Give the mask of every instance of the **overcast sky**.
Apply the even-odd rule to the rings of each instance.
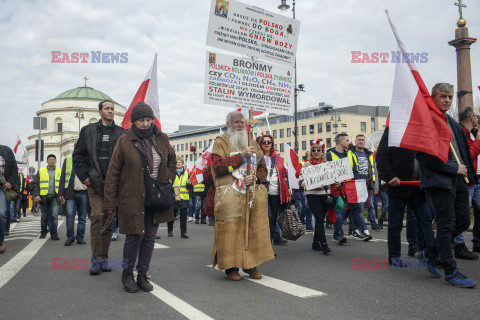
[[[46,1],[0,0],[0,106],[1,110],[0,143],[12,147],[19,133],[24,144],[28,143],[27,137],[33,133],[32,119],[42,103],[67,90],[83,85],[82,77],[89,77],[88,85],[110,96],[116,101],[128,107],[152,62],[154,52],[158,52],[158,83],[161,121],[164,132],[174,132],[180,124],[197,125],[222,124],[229,108],[203,104],[205,57],[206,50],[223,51],[208,47],[205,43],[211,0],[104,1],[76,0]],[[377,105],[390,105],[394,75],[394,63],[353,64],[351,51],[374,52],[390,52],[396,49],[396,43],[384,12],[388,9],[407,47],[413,52],[428,52],[428,63],[416,64],[428,88],[437,82],[450,82],[456,85],[456,62],[455,49],[446,43],[453,39],[459,13],[454,0],[297,0],[296,17],[301,23],[297,54],[298,82],[305,85],[306,93],[300,93],[299,109],[311,107],[325,100],[338,108],[356,104]],[[51,51],[67,52],[128,52],[128,63],[120,64],[51,64]],[[463,0],[469,6],[464,12],[471,37],[480,37],[480,1]],[[475,99],[479,97],[480,73],[480,42],[472,45],[471,56]],[[243,0],[243,2],[279,13],[280,0]],[[292,12],[281,13],[291,16]]]

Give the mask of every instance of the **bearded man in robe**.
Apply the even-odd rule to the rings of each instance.
[[[236,281],[243,279],[238,272],[241,267],[252,279],[261,279],[262,275],[256,267],[260,264],[274,258],[269,232],[267,196],[267,190],[262,183],[266,180],[267,172],[263,159],[263,153],[254,140],[248,146],[248,137],[243,120],[243,114],[235,110],[227,115],[226,123],[228,128],[227,133],[217,137],[214,143],[212,154],[212,172],[216,189],[214,215],[215,213],[215,237],[212,254],[213,266],[225,271],[229,280]],[[251,205],[247,205],[246,194],[247,188],[252,191],[250,195]],[[252,163],[251,172],[247,176],[246,163]]]

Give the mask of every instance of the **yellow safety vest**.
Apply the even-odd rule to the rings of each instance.
[[[193,192],[203,192],[205,188],[205,185],[202,183],[200,183],[193,186]]]
[[[349,150],[347,154],[353,171],[358,171],[359,164],[358,163],[358,159],[355,153],[351,150]],[[376,180],[376,175],[374,161],[373,156],[373,152],[368,158],[370,163],[371,171],[371,177],[373,182],[377,181]],[[332,160],[333,158],[333,152],[332,154]]]
[[[19,188],[22,189],[20,188],[24,187],[24,183],[23,176],[22,174],[19,174],[20,183]]]
[[[186,187],[186,184],[188,180],[188,174],[185,170],[182,175],[179,177],[177,174],[173,185],[173,187],[180,187],[180,199],[183,200],[189,200],[189,195],[188,191]]]
[[[49,184],[49,176],[47,167],[41,167],[39,171],[39,178],[40,194],[41,196],[46,195],[48,194]],[[55,191],[57,195],[58,193],[59,185],[61,174],[61,170],[59,167],[55,167]]]
[[[66,166],[65,183],[65,189],[67,189],[69,185],[69,179],[70,181],[73,165],[73,158],[71,154],[66,160]]]

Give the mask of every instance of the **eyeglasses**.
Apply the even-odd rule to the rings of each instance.
[[[312,149],[311,152],[323,152],[323,149]]]
[[[262,143],[263,145],[272,144],[272,141],[268,140],[263,140]]]

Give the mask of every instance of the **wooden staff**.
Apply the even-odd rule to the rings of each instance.
[[[245,250],[247,250],[249,246],[249,240],[248,242],[249,232],[249,222],[250,208],[251,210],[250,203],[250,188],[248,185],[246,188],[246,203],[245,226],[245,235],[244,233]],[[252,146],[252,139],[251,132],[253,124],[258,123],[262,121],[253,119],[253,110],[249,110],[249,118],[241,120],[248,124],[248,128],[247,132],[248,138],[248,146]],[[249,157],[247,161],[247,176],[251,174],[252,170],[251,169],[251,157]]]
[[[456,152],[451,142],[450,143],[450,149],[452,152],[457,163],[460,165],[461,163],[457,154],[456,153]],[[464,180],[468,185],[469,183],[469,181],[467,177],[465,176],[463,176]]]

